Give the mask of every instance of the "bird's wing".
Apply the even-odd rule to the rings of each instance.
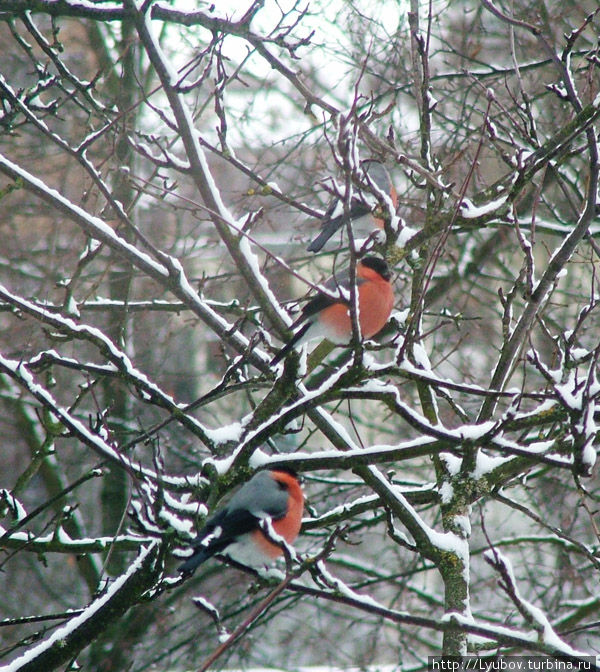
[[[239,490],[235,493],[225,507],[212,516],[198,533],[192,544],[193,554],[179,567],[179,571],[184,574],[193,572],[197,566],[213,555],[223,551],[240,536],[258,529],[260,520],[269,517],[276,521],[286,515],[288,506],[288,492],[265,471],[259,472]]]
[[[216,513],[198,533],[191,545],[193,552],[189,559],[178,568],[180,572],[185,573],[192,571],[200,564],[212,556],[223,551],[240,536],[257,529],[259,519],[249,511],[240,509],[230,512],[226,508]]]
[[[345,222],[349,220],[354,220],[364,216],[371,212],[371,208],[362,200],[353,197],[350,204],[350,208],[347,214],[343,212],[333,217],[326,215],[323,221],[321,230],[317,237],[311,242],[307,249],[309,252],[318,252],[324,245]],[[328,212],[333,210],[331,207]]]
[[[276,520],[284,516],[287,510],[289,496],[287,489],[274,479],[268,471],[260,471],[234,495],[226,508],[228,515],[237,515],[238,511],[247,511],[257,519],[270,517]]]
[[[312,297],[303,308],[300,318],[296,319],[296,324],[304,321],[328,307],[336,303],[348,303],[348,300],[342,297],[335,298],[327,294],[319,293]],[[337,294],[339,289],[349,291],[350,287],[350,270],[346,268],[328,279],[324,284],[324,288],[333,294]],[[356,280],[357,286],[360,286],[365,280],[357,276]]]
[[[381,162],[374,160],[364,160],[362,164],[363,171],[368,179],[372,181],[380,190],[389,195],[392,188],[392,183],[390,175],[386,168]]]
[[[282,489],[266,470],[256,474],[233,495],[227,504],[210,519],[199,533],[194,543],[195,547],[202,544],[202,540],[213,534],[214,542],[220,545],[224,542],[229,543],[238,536],[257,529],[259,522],[262,518],[269,517],[275,520],[283,517],[287,513],[288,497],[287,490]]]

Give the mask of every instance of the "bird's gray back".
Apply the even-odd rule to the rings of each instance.
[[[288,495],[287,490],[280,487],[267,471],[260,471],[251,478],[231,499],[226,508],[230,514],[237,510],[246,510],[259,518],[269,516],[275,519],[283,517],[287,511]]]

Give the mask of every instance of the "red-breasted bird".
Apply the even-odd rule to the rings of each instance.
[[[304,496],[296,472],[281,469],[259,471],[232,496],[228,503],[216,512],[199,532],[192,544],[193,554],[177,569],[182,575],[191,575],[198,566],[214,555],[223,553],[242,563],[257,566],[267,564],[282,554],[282,548],[269,540],[260,527],[261,520],[270,518],[275,532],[291,544],[299,534],[304,504]]]
[[[352,221],[353,232],[358,235],[367,235],[377,228],[383,229],[385,220],[375,215],[376,201],[369,203],[369,199],[354,197],[350,201],[349,211],[345,214],[343,203],[337,200],[333,201],[324,216],[321,232],[310,244],[306,250],[313,252],[319,252],[330,238],[339,230],[344,234],[345,226],[348,220]],[[378,160],[365,160],[360,163],[367,183],[372,182],[383,192],[390,197],[395,210],[398,204],[398,197],[390,176],[384,165]]]
[[[352,324],[350,308],[350,277],[349,268],[326,280],[324,287],[334,294],[338,294],[337,298],[328,294],[319,293],[306,304],[297,320],[289,327],[295,332],[289,342],[284,345],[271,361],[272,365],[278,363],[294,348],[308,341],[319,338],[338,344],[348,343],[352,336]],[[386,323],[393,309],[394,295],[390,280],[392,275],[387,263],[379,257],[367,256],[357,263],[355,276],[358,298],[358,320],[362,337],[367,340],[378,333]]]

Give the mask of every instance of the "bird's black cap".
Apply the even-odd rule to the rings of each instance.
[[[376,272],[381,275],[384,280],[388,281],[391,279],[392,275],[391,271],[386,261],[379,257],[370,256],[366,256],[360,260],[360,263]]]

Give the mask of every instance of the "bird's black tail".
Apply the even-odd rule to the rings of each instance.
[[[306,333],[310,327],[312,323],[307,322],[298,330],[290,340],[279,351],[273,358],[270,363],[271,366],[273,366],[280,362],[298,343]]]
[[[192,555],[188,558],[177,568],[180,574],[184,575],[184,576],[193,574],[197,567],[216,554],[223,552],[231,542],[231,539],[225,539],[216,543],[210,543],[207,547],[199,543],[193,547],[194,551]]]
[[[201,549],[193,554],[177,568],[179,573],[183,575],[189,575],[193,574],[197,567],[208,559],[212,554],[205,549]]]
[[[319,252],[330,238],[331,238],[342,224],[342,217],[337,216],[324,224],[322,229],[318,236],[313,240],[307,248],[307,251],[312,252]]]

